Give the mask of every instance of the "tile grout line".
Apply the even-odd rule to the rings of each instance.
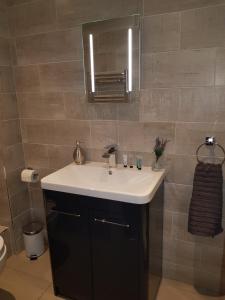
[[[221,4],[217,4],[205,6],[198,7],[186,9],[180,9],[169,11],[162,12],[158,13],[150,14],[143,15],[144,17],[157,16],[168,14],[176,13],[180,12],[183,13],[191,11],[201,10],[213,8],[217,7],[221,7],[225,6],[225,4],[223,3]]]
[[[42,299],[44,295],[51,286],[53,284],[50,283],[48,287],[45,289],[43,291],[40,296],[41,297],[39,297],[35,300],[41,300]]]

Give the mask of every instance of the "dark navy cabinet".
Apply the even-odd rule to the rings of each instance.
[[[156,295],[162,274],[162,245],[163,223],[163,183],[150,203],[141,205],[94,198],[46,190],[44,191],[48,234],[53,280],[55,294],[67,299],[86,300],[154,300]]]
[[[85,300],[92,300],[92,287],[91,264],[91,256],[89,232],[87,213],[83,211],[79,204],[73,205],[73,197],[70,195],[52,192],[46,192],[47,224],[49,244],[53,278],[55,293],[66,298]]]

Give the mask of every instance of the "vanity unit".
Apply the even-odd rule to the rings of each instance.
[[[144,300],[155,299],[162,273],[163,206],[163,180],[165,175],[165,171],[152,172],[151,168],[144,168],[140,171],[135,169],[127,169],[120,167],[113,169],[111,176],[103,163],[89,163],[82,166],[70,165],[42,179],[42,187],[44,191],[48,233],[53,280],[55,294],[67,299],[82,300]]]

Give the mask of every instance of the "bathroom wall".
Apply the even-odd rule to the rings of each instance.
[[[12,41],[10,34],[8,23],[8,18],[6,1],[0,1],[0,125],[1,129],[0,142],[0,224],[9,227],[11,234],[12,247],[14,251],[21,250],[21,226],[26,219],[25,216],[30,207],[30,203],[27,186],[20,182],[20,171],[24,166],[24,161],[19,118],[13,76],[13,72],[11,64],[11,51]]]
[[[9,38],[9,32],[7,16],[7,8],[5,2],[1,0],[0,5],[0,14],[1,18],[0,33],[0,61],[1,83],[0,97],[1,109],[1,118],[0,120],[2,124],[2,119],[5,119],[5,113],[4,104],[6,103],[5,98],[5,89],[9,90],[6,85],[8,81],[6,77],[9,72],[10,68],[11,61],[10,57]],[[1,189],[0,194],[0,225],[8,225],[11,220],[11,216],[6,187],[3,170],[3,150],[2,139],[1,137],[0,145],[1,149],[0,150],[0,185]]]
[[[38,169],[42,177],[72,161],[73,147],[76,139],[81,139],[89,160],[101,160],[104,145],[115,142],[119,144],[120,154],[127,151],[134,158],[137,153],[142,155],[146,165],[151,164],[153,157],[151,153],[156,135],[170,140],[166,152],[166,164],[170,166],[165,185],[164,276],[192,283],[196,276],[205,285],[218,286],[224,243],[224,234],[212,239],[197,239],[187,233],[187,218],[188,206],[191,195],[194,168],[196,163],[195,151],[206,135],[215,135],[219,143],[225,145],[225,1],[219,0],[144,0],[143,4],[136,0],[99,1],[69,0],[41,0],[31,1],[11,0],[9,10],[10,28],[15,44],[14,76],[21,123],[23,145],[26,165]],[[81,23],[91,21],[129,15],[136,13],[142,13],[142,68],[141,91],[130,104],[87,104],[84,92],[84,77],[82,56]],[[39,219],[44,219],[42,197],[39,184],[29,186],[30,195],[33,211]],[[208,154],[203,151],[202,155]]]
[[[224,233],[215,238],[197,238],[187,233],[187,216],[189,201],[191,196],[194,168],[196,164],[195,150],[202,143],[206,135],[214,135],[219,143],[225,147],[225,51],[224,47],[225,25],[225,1],[171,1],[161,0],[154,1],[146,0],[144,7],[143,34],[143,52],[142,61],[143,65],[142,94],[140,101],[140,121],[149,122],[168,122],[174,126],[173,135],[174,139],[171,152],[171,166],[166,182],[165,189],[164,275],[168,277],[195,283],[195,284],[216,292],[224,290],[224,283],[220,275],[224,273],[223,255],[224,251]],[[205,155],[209,152],[203,148],[200,155]],[[222,5],[209,6],[213,3]],[[217,155],[223,155],[219,151]]]

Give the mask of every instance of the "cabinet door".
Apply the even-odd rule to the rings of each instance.
[[[105,218],[102,216],[97,215],[91,217],[92,239],[93,263],[93,274],[94,300],[138,300],[138,280],[139,276],[138,271],[138,242],[137,231],[134,225],[125,220],[109,217]]]
[[[51,210],[48,211],[47,222],[49,243],[51,259],[53,277],[55,293],[64,297],[67,298],[79,300],[91,300],[91,272],[90,245],[88,233],[88,222],[87,217],[83,216],[80,212],[72,214]]]

